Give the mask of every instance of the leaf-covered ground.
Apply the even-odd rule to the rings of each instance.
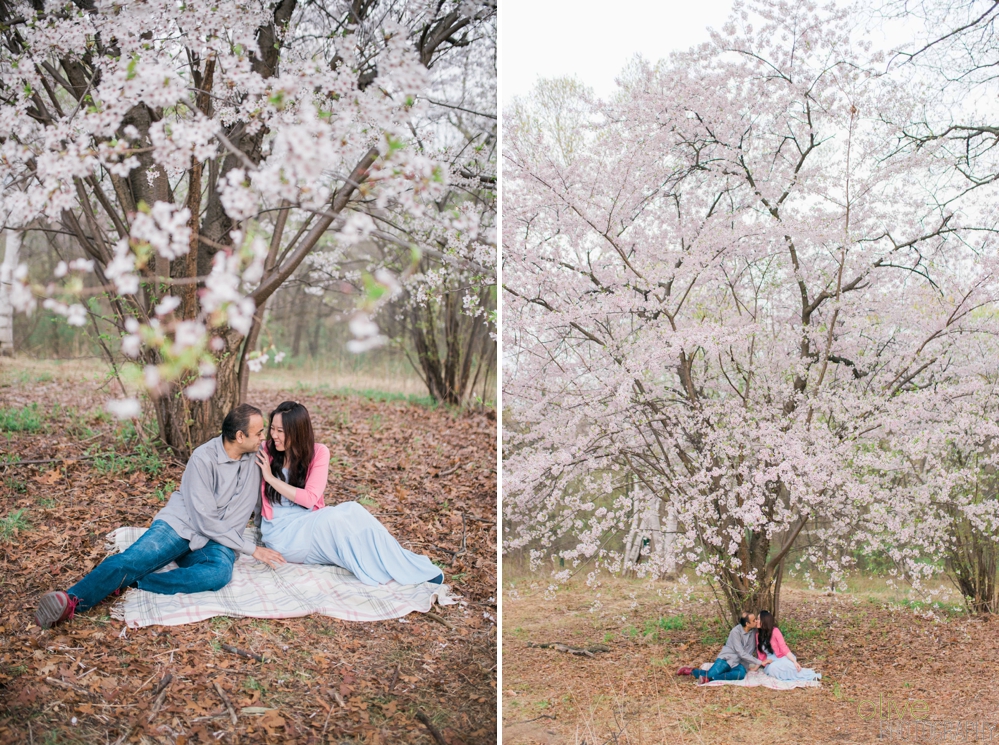
[[[434,742],[429,725],[448,743],[488,743],[496,740],[496,429],[491,416],[428,408],[391,396],[335,396],[302,390],[251,389],[250,401],[266,411],[288,398],[309,407],[319,440],[330,446],[333,462],[326,503],[355,499],[366,505],[406,547],[426,554],[443,568],[447,581],[464,599],[460,605],[434,609],[440,620],[419,614],[380,623],[351,623],[320,616],[274,621],[220,618],[190,625],[125,630],[122,622],[111,620],[107,602],[52,630],[41,631],[32,622],[36,600],[47,590],[67,587],[104,556],[104,535],[122,525],[148,525],[182,474],[182,465],[162,460],[100,412],[106,393],[92,373],[22,363],[5,362],[0,374],[0,464],[0,513],[0,743],[228,742],[323,743]],[[263,663],[226,652],[223,644],[259,654]],[[223,689],[238,717],[234,726],[215,684]],[[162,697],[155,690],[168,673],[172,678]],[[32,465],[23,461],[67,459]]]
[[[823,673],[822,687],[786,691],[728,686],[703,688],[675,674],[678,666],[713,661],[729,630],[719,626],[708,598],[698,594],[681,602],[682,585],[607,578],[596,591],[588,591],[581,581],[547,601],[544,596],[549,583],[540,575],[511,578],[505,570],[503,610],[503,743],[647,744],[672,743],[798,745],[809,742],[866,745],[883,742],[936,743],[999,742],[999,617],[968,618],[964,613],[921,607],[875,582],[862,581],[848,593],[834,595],[785,586],[782,602],[782,630],[802,663]],[[604,645],[611,650],[588,657],[528,645],[553,641],[575,646]]]

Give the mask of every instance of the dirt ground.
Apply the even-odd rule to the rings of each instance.
[[[729,631],[720,625],[709,596],[699,590],[686,599],[684,585],[605,577],[595,592],[576,581],[546,600],[548,580],[538,575],[513,577],[505,568],[503,607],[503,743],[562,743],[596,745],[765,743],[769,745],[902,743],[999,742],[999,616],[970,618],[953,606],[924,606],[877,582],[859,580],[851,591],[835,594],[784,585],[780,626],[802,664],[824,674],[820,687],[778,691],[757,687],[697,687],[690,677],[675,675],[677,667],[712,661]],[[605,645],[611,650],[588,657],[528,645],[558,641],[571,646]]]
[[[359,500],[408,548],[425,554],[440,565],[462,603],[435,610],[438,620],[422,614],[379,623],[351,623],[320,616],[273,621],[221,617],[186,626],[130,629],[110,618],[108,601],[47,632],[33,625],[35,602],[46,590],[67,587],[104,556],[104,535],[122,525],[147,525],[180,479],[182,467],[145,450],[129,431],[102,413],[101,376],[86,365],[0,361],[0,743],[185,743],[202,742],[344,743],[435,742],[430,726],[450,745],[496,742],[496,422],[492,414],[456,412],[414,404],[404,395],[334,395],[306,386],[252,385],[249,400],[267,411],[285,398],[300,401],[310,409],[318,440],[329,445],[333,457],[326,503]],[[241,658],[222,649],[223,643],[261,655],[265,662]],[[224,690],[239,718],[233,726],[215,684]],[[155,690],[168,673],[173,677],[162,698]]]

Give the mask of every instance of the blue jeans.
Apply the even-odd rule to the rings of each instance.
[[[717,658],[708,672],[696,670],[692,673],[697,677],[706,676],[707,680],[741,680],[745,678],[747,674],[745,667],[741,663],[732,668],[724,659]]]
[[[108,557],[77,583],[67,590],[68,594],[79,599],[77,610],[81,611],[89,609],[117,590],[136,584],[141,589],[161,594],[189,593],[221,589],[230,581],[235,557],[234,550],[210,540],[203,548],[191,552],[188,540],[180,537],[167,522],[155,519],[152,525],[138,540],[122,553]],[[163,573],[152,573],[175,560],[179,568]]]

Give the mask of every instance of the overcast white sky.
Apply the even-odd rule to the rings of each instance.
[[[575,76],[601,96],[613,91],[615,76],[636,53],[652,61],[666,57],[671,50],[687,48],[708,39],[706,27],[719,28],[727,19],[733,0],[700,0],[696,2],[672,0],[613,0],[599,3],[585,0],[500,0],[500,64],[501,106],[509,104],[513,97],[530,92],[538,77]]]
[[[729,16],[733,0],[610,0],[597,3],[592,0],[499,0],[500,26],[500,105],[506,107],[515,96],[529,93],[537,79],[574,75],[601,97],[613,92],[615,77],[636,53],[654,62],[667,56],[671,51],[687,49],[708,39],[707,27],[720,28]],[[873,16],[865,27],[875,45],[885,49],[908,44],[920,28],[917,21],[884,21]],[[878,4],[877,0],[870,1],[872,11]]]

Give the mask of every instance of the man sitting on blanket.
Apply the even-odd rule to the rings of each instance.
[[[757,621],[756,614],[744,613],[740,616],[739,624],[730,631],[726,642],[710,670],[694,669],[691,674],[702,683],[717,680],[735,681],[744,679],[749,671],[757,669],[761,664],[757,656]]]
[[[228,413],[223,422],[221,436],[211,439],[194,450],[183,474],[180,490],[173,493],[168,503],[155,517],[150,528],[124,552],[109,557],[67,591],[50,591],[40,601],[35,617],[36,623],[43,629],[72,618],[75,612],[89,609],[111,594],[130,586],[161,594],[189,593],[220,590],[230,581],[236,551],[251,555],[273,567],[285,562],[281,554],[243,538],[243,532],[260,496],[261,471],[256,463],[256,455],[264,430],[261,410],[247,404],[241,404]],[[153,573],[174,560],[179,568],[166,572]]]

